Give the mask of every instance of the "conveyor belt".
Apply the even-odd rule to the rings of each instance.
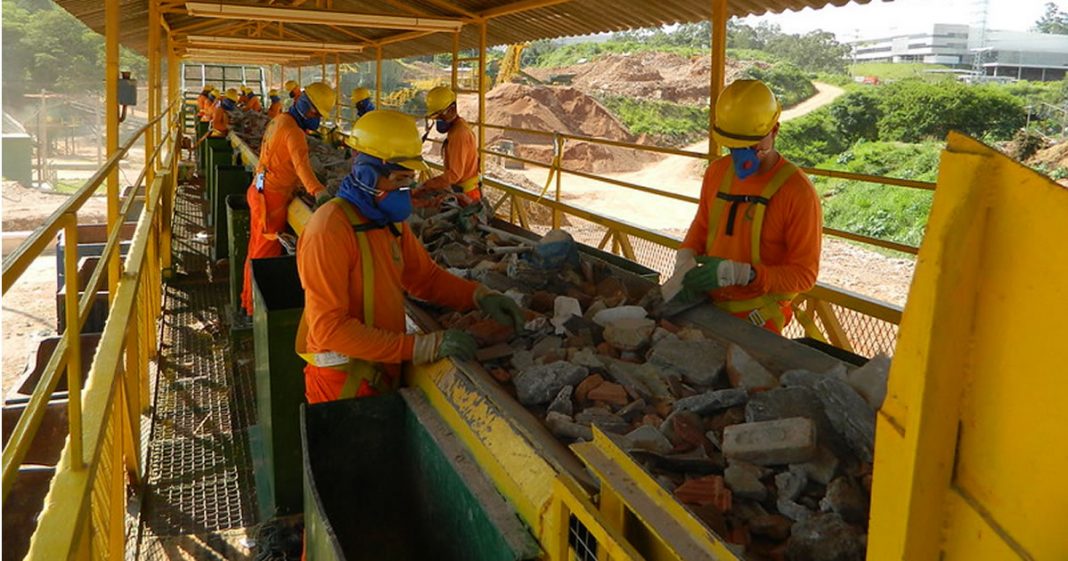
[[[255,420],[254,388],[251,346],[232,349],[223,309],[228,297],[227,284],[208,281],[210,242],[205,236],[204,206],[200,204],[200,190],[192,185],[181,187],[176,204],[174,231],[175,278],[165,288],[161,353],[145,479],[137,558],[146,560],[177,559],[250,559],[250,550],[244,546],[248,528],[256,522],[255,490],[247,429]]]

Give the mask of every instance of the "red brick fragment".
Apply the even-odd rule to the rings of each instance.
[[[512,374],[509,370],[501,368],[496,368],[490,371],[491,375],[497,380],[502,383],[510,382],[512,378]]]
[[[577,401],[582,402],[587,401],[589,392],[605,382],[603,377],[598,374],[594,374],[587,377],[576,386],[574,396]]]
[[[595,401],[601,401],[618,406],[626,405],[629,401],[626,389],[621,385],[610,382],[603,382],[588,391],[587,395],[587,399]]]
[[[671,333],[676,334],[682,328],[665,319],[659,321],[659,326],[664,329]]]
[[[514,335],[514,328],[501,324],[494,320],[490,319],[486,319],[477,322],[466,328],[466,331],[471,334],[482,347],[486,347],[509,342]]]
[[[657,415],[653,414],[647,414],[642,417],[641,424],[645,425],[649,425],[655,427],[659,429],[660,426],[663,422],[663,418]]]
[[[602,342],[596,346],[597,353],[602,355],[609,356],[613,358],[619,358],[620,352],[614,347],[610,344],[606,342]]]
[[[700,506],[711,505],[724,514],[730,510],[732,498],[731,491],[726,487],[723,477],[716,475],[711,475],[688,480],[675,490],[675,495],[681,502]]]

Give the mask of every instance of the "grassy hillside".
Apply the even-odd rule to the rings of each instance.
[[[935,81],[955,78],[950,74],[929,73],[930,70],[948,70],[947,66],[916,63],[860,63],[849,66],[849,73],[854,76],[875,76],[882,80],[901,80],[915,78]]]

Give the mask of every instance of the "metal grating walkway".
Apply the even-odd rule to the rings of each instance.
[[[227,322],[228,284],[209,280],[226,276],[213,274],[201,189],[195,185],[182,185],[176,201],[173,248],[175,277],[165,288],[161,348],[142,505],[137,559],[149,561],[166,560],[251,559],[248,538],[256,519],[255,489],[247,428],[256,421],[251,341],[233,347]]]

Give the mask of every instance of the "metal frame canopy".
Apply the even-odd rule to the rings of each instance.
[[[344,43],[365,47],[360,51],[329,49],[329,53],[340,53],[340,62],[394,58],[448,52],[454,48],[452,33],[469,24],[494,23],[487,28],[485,43],[489,47],[537,40],[710,20],[715,0],[666,0],[654,3],[647,0],[195,0],[118,0],[120,15],[120,43],[138,52],[148,53],[150,11],[158,12],[166,34],[180,44],[188,36],[271,39],[322,45]],[[871,0],[726,0],[726,15],[739,17],[852,3],[868,4]],[[56,0],[58,4],[97,32],[103,33],[105,25],[104,1],[92,0]],[[477,37],[461,37],[460,49],[479,48]],[[294,48],[297,53],[308,51]]]

